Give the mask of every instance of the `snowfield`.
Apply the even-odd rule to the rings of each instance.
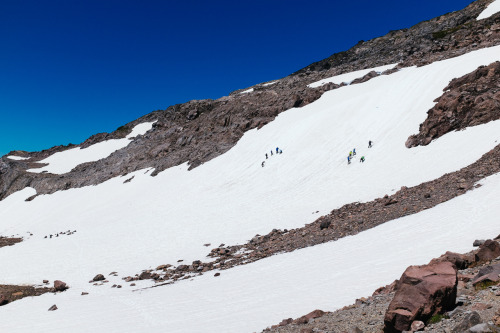
[[[496,0],[487,6],[487,7],[477,18],[477,20],[485,19],[488,18],[497,13],[500,12],[500,1],[498,0]]]
[[[409,135],[418,133],[418,126],[450,80],[500,59],[500,49],[496,46],[417,68],[406,68],[387,76],[380,76],[361,84],[351,85],[327,92],[319,100],[302,108],[288,110],[259,130],[248,131],[230,151],[188,172],[186,164],[168,169],[151,178],[149,169],[111,179],[103,184],[42,195],[29,202],[23,201],[36,192],[29,187],[0,201],[0,235],[33,234],[21,243],[0,249],[1,284],[40,284],[43,279],[60,279],[72,286],[67,292],[20,300],[1,308],[0,331],[14,332],[50,331],[55,332],[134,332],[156,329],[167,332],[255,332],[289,317],[297,317],[315,309],[332,310],[348,304],[399,277],[407,265],[424,263],[448,250],[463,252],[471,249],[473,239],[498,235],[500,174],[486,178],[482,187],[426,211],[389,222],[355,236],[273,257],[222,272],[216,279],[212,273],[168,286],[135,291],[119,278],[162,264],[201,259],[214,247],[245,242],[258,233],[264,234],[275,228],[297,228],[347,203],[371,200],[396,191],[402,186],[415,186],[471,164],[500,143],[500,120],[445,135],[427,146],[407,149],[404,144]],[[107,274],[117,270],[119,277],[111,277],[109,285],[97,286],[87,283],[98,273]],[[365,156],[367,162],[347,164],[347,153],[355,147],[358,157]],[[59,165],[54,154],[47,171],[57,173],[68,168]],[[49,239],[43,236],[76,229],[76,234]],[[283,150],[283,154],[264,157],[277,146]],[[136,288],[151,286],[150,281],[141,281]],[[47,309],[55,303],[60,310],[49,313]],[[109,288],[112,283],[123,284],[123,289]],[[367,149],[368,139],[374,142],[374,148]]]
[[[29,172],[38,173],[46,172],[54,174],[63,174],[69,172],[75,167],[83,163],[96,161],[107,157],[114,152],[127,146],[136,136],[144,134],[151,129],[154,122],[145,122],[134,127],[131,133],[122,139],[116,139],[100,142],[83,149],[78,147],[55,153],[44,160],[39,161],[39,163],[49,163],[45,166],[40,168],[26,170]]]

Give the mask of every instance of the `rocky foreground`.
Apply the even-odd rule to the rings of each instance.
[[[426,265],[408,267],[400,279],[387,286],[379,288],[369,297],[358,299],[355,304],[343,308],[334,312],[325,312],[317,309],[297,319],[289,318],[263,331],[277,333],[317,333],[408,332],[416,331],[457,333],[470,332],[500,332],[500,236],[493,240],[478,240],[473,243],[480,248],[465,254],[460,254],[448,252],[440,257],[432,260]]]

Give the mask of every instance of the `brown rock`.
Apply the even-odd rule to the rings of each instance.
[[[55,304],[49,308],[48,311],[54,311],[58,309],[56,305]]]
[[[44,285],[45,284],[48,284],[49,282],[49,280],[43,280]]]
[[[68,287],[65,282],[59,280],[55,280],[57,281],[54,281],[54,289],[57,291],[61,291],[61,292],[67,289],[68,289]]]
[[[493,240],[487,240],[486,242],[479,247],[479,251],[475,254],[475,261],[480,262],[489,261],[496,258],[500,255],[500,244],[497,242]]]
[[[143,271],[139,276],[139,280],[142,280],[151,279],[152,277],[151,273],[147,271]]]
[[[425,322],[435,314],[444,312],[453,308],[455,304],[457,289],[457,269],[451,262],[432,262],[428,265],[418,266],[410,266],[403,274],[398,284],[396,293],[387,310],[384,320],[385,326],[383,331],[389,333],[409,330],[412,322],[418,320]]]
[[[6,295],[0,294],[0,306],[4,305],[8,303],[8,299],[4,296]]]
[[[293,319],[291,318],[287,318],[289,319],[285,319],[281,321],[278,325],[279,326],[285,326],[293,322]]]
[[[105,276],[104,278],[103,274],[97,274],[92,280],[92,281],[97,282],[97,281],[101,281],[105,280]]]
[[[477,274],[472,280],[473,285],[475,285],[481,282],[489,281],[493,282],[497,282],[500,281],[500,276],[499,278],[500,270],[500,263],[496,263],[498,264],[486,266],[481,268]]]

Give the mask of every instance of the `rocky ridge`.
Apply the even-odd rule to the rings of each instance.
[[[34,187],[39,195],[66,189],[98,184],[111,178],[144,168],[155,168],[154,175],[167,168],[187,162],[193,168],[227,151],[239,140],[245,131],[260,127],[273,120],[276,115],[290,108],[303,106],[319,98],[323,92],[339,87],[331,84],[314,89],[306,86],[311,83],[332,76],[361,69],[374,67],[391,63],[399,63],[398,68],[415,65],[420,65],[460,55],[475,49],[492,46],[500,44],[500,14],[476,22],[476,18],[492,0],[477,0],[463,10],[447,14],[406,29],[392,31],[385,36],[359,43],[349,50],[332,55],[270,85],[260,84],[253,87],[253,92],[241,94],[241,89],[219,99],[194,101],[172,106],[165,110],[155,111],[121,127],[112,133],[102,133],[94,135],[80,145],[57,146],[45,151],[32,153],[15,151],[9,154],[31,158],[23,161],[12,161],[5,156],[0,159],[0,201],[12,193],[28,186]],[[81,164],[68,173],[61,175],[27,173],[27,169],[41,166],[37,162],[56,152],[79,146],[83,148],[102,141],[126,136],[135,125],[147,121],[157,121],[153,129],[144,135],[136,137],[129,145],[98,161]],[[358,81],[369,79],[370,75]]]

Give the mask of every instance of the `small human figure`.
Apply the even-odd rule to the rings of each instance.
[[[266,152],[265,157],[266,155],[266,159],[268,159],[268,154]]]
[[[263,161],[261,165],[263,168],[265,164],[265,161]]]
[[[349,153],[349,157],[352,157],[353,154],[351,150]]]
[[[353,150],[353,156],[357,155],[356,154],[355,147]]]
[[[271,150],[270,154],[271,152],[271,157],[273,155],[273,151]]]
[[[282,150],[280,148],[279,153],[280,154],[282,154]]]
[[[350,158],[350,156],[347,157],[348,164],[350,164],[351,163]]]
[[[364,163],[365,159],[365,157],[363,156],[359,159],[361,160],[359,161]]]
[[[276,148],[276,152],[278,155],[279,151],[279,148],[277,146]]]
[[[369,140],[368,148],[371,148],[372,146],[372,142],[373,141]]]

